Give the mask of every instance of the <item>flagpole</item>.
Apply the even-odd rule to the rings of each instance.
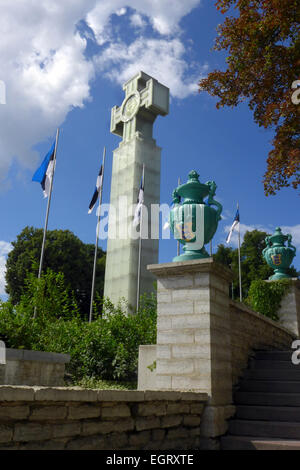
[[[57,128],[55,145],[53,163],[53,170],[52,177],[50,182],[50,186],[46,212],[45,223],[44,227],[42,244],[40,260],[38,276],[38,279],[40,279],[42,271],[44,256],[45,246],[46,236],[48,224],[49,213],[51,201],[52,192],[54,176],[56,164],[56,157],[57,149],[59,134],[59,128]],[[34,318],[36,318],[37,310],[36,306],[35,305],[34,312]]]
[[[140,223],[139,242],[138,264],[138,268],[137,285],[137,296],[136,309],[138,312],[139,307],[140,289],[140,283],[141,265],[141,261],[142,241],[142,233],[143,213],[143,203],[141,206]],[[144,173],[145,165],[143,164],[142,178],[143,186],[144,187],[145,187],[144,182]]]
[[[240,247],[240,221],[239,219],[238,226],[238,252],[239,270],[239,286],[240,298],[240,302],[242,302],[242,291],[241,274],[241,264]],[[237,209],[239,212],[239,205],[237,202]]]
[[[177,256],[181,255],[180,254],[180,243],[181,242],[177,241]],[[180,186],[181,182],[180,177],[178,177],[178,186]]]
[[[106,147],[104,146],[103,154],[102,171],[102,183],[100,189],[99,199],[98,212],[97,224],[96,235],[95,249],[94,256],[93,272],[92,283],[91,295],[90,306],[89,319],[89,323],[91,323],[92,319],[93,306],[94,294],[95,279],[96,271],[97,253],[98,249],[99,231],[100,225],[100,216],[102,200],[102,192],[104,176],[104,168],[106,151]]]

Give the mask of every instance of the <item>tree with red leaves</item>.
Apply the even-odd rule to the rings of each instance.
[[[233,107],[247,99],[253,113],[255,122],[266,128],[275,128],[275,134],[267,160],[267,168],[263,181],[266,196],[274,194],[283,187],[291,186],[296,189],[300,184],[300,107],[299,103],[300,91],[297,87],[300,83],[300,37],[299,32],[300,0],[216,0],[216,6],[224,15],[233,7],[236,11],[235,16],[226,16],[225,20],[217,29],[218,35],[215,41],[214,49],[218,51],[227,50],[229,54],[226,60],[228,66],[226,72],[215,70],[199,82],[199,91],[207,91],[210,95],[219,97],[217,108],[228,106]]]

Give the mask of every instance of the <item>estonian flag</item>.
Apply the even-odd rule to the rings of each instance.
[[[53,177],[54,167],[55,141],[51,148],[45,157],[41,165],[36,171],[33,176],[32,180],[40,183],[41,184],[44,196],[45,197],[49,196],[52,177]]]
[[[88,214],[90,214],[92,211],[96,203],[99,196],[101,187],[102,187],[103,177],[103,166],[101,163],[101,167],[97,178],[96,185],[96,187],[92,198],[90,203],[89,208]]]
[[[137,205],[135,211],[133,222],[133,226],[135,226],[136,227],[140,222],[141,209],[144,202],[144,180],[142,175],[141,181],[138,198],[137,201]]]
[[[236,226],[239,224],[240,220],[239,213],[239,209],[237,209],[236,214],[234,220],[227,237],[226,242],[227,243],[229,243],[232,235],[232,233]]]

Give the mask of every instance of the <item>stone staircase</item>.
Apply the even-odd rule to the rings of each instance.
[[[229,429],[227,434],[221,438],[221,450],[300,450],[300,365],[293,365],[291,359],[293,350],[288,351],[257,351],[254,358],[250,359],[249,366],[245,373],[234,394],[234,403],[236,407],[236,414],[229,422]]]

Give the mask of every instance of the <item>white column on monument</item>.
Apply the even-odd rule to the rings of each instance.
[[[140,72],[124,84],[125,98],[121,106],[112,107],[111,120],[111,132],[122,137],[122,141],[113,153],[113,164],[111,186],[110,202],[117,210],[117,216],[116,239],[108,238],[107,249],[104,293],[115,305],[123,297],[133,308],[136,304],[137,286],[139,241],[130,237],[133,216],[127,211],[137,200],[143,165],[145,165],[145,182],[144,205],[147,209],[149,229],[151,221],[150,217],[152,204],[160,204],[160,161],[161,151],[152,136],[153,124],[158,115],[166,116],[169,111],[169,89],[153,78],[143,72]],[[145,268],[149,264],[154,264],[158,262],[158,240],[149,238],[143,240],[143,253],[141,264],[140,293],[153,291],[154,276]],[[110,216],[109,221],[108,233],[112,232],[110,225],[114,222]],[[151,235],[150,228],[147,234]]]

